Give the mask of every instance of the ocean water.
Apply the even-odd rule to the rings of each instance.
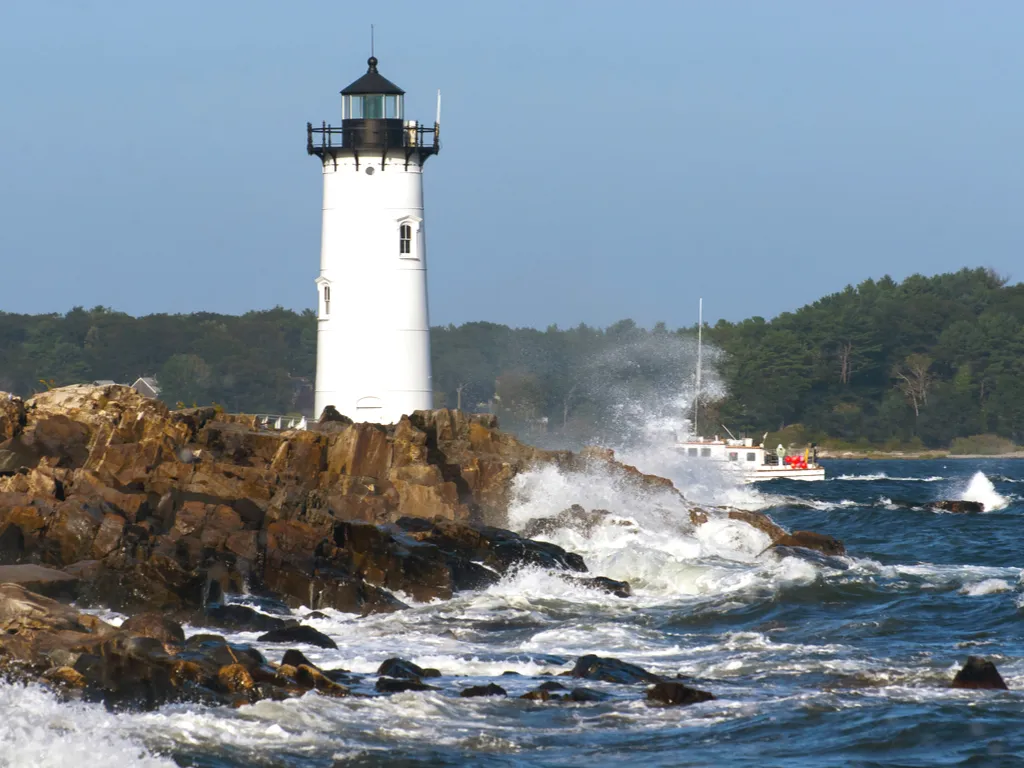
[[[307,622],[336,639],[338,650],[302,649],[315,663],[369,675],[359,690],[371,694],[379,662],[396,655],[441,670],[440,691],[332,699],[311,693],[300,699],[229,709],[177,704],[149,713],[110,713],[98,705],[64,704],[41,688],[0,684],[0,766],[274,766],[478,765],[491,766],[715,765],[858,766],[1007,766],[1024,764],[1024,603],[1023,590],[1024,462],[999,460],[829,461],[825,483],[777,481],[744,487],[670,457],[626,456],[646,470],[668,475],[694,501],[766,511],[787,528],[821,531],[843,539],[849,556],[805,558],[764,553],[768,537],[742,523],[718,518],[694,530],[684,504],[672,494],[638,495],[599,473],[566,476],[549,467],[520,477],[509,527],[554,514],[573,503],[610,511],[606,521],[588,535],[559,530],[549,539],[583,554],[593,572],[632,582],[634,597],[622,599],[574,586],[547,572],[525,568],[491,588],[389,615],[358,618],[336,612]],[[585,704],[527,702],[515,698],[588,653],[617,657],[668,676],[683,675],[718,699],[686,708],[651,709],[643,700],[643,688],[583,682],[611,695],[607,701]],[[948,684],[969,654],[993,659],[1012,691],[954,691]],[[986,504],[984,514],[926,512],[927,501],[966,497]],[[509,699],[458,698],[458,689],[495,680],[509,691]],[[277,661],[287,646],[256,644],[271,659]],[[231,638],[254,643],[256,634],[238,633]]]

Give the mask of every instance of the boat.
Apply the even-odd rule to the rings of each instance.
[[[737,438],[723,425],[730,438],[723,439],[716,436],[712,439],[697,436],[690,439],[675,441],[674,448],[688,458],[722,463],[723,467],[740,475],[744,482],[755,482],[780,478],[807,481],[825,480],[825,469],[817,461],[817,449],[805,450],[800,454],[790,454],[780,444],[775,451],[766,450],[763,445],[755,445],[752,438]],[[699,304],[697,356],[692,421],[695,433],[699,424],[702,366],[702,298]]]
[[[780,478],[807,481],[825,480],[825,468],[816,462],[816,451],[805,450],[797,455],[783,452],[780,460],[779,452],[766,450],[763,445],[755,445],[752,438],[720,438],[716,436],[712,438],[697,437],[676,442],[673,447],[688,459],[720,463],[726,471],[736,472],[744,482],[755,482]]]

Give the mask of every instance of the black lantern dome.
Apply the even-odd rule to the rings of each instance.
[[[414,153],[422,159],[439,151],[437,124],[432,128],[421,126],[415,122],[407,123],[404,118],[404,91],[379,73],[377,57],[370,56],[367,72],[342,90],[342,122],[341,129],[324,124],[319,130],[307,124],[307,151],[311,154],[334,157],[341,151],[348,151],[358,157],[363,153],[381,153],[382,162],[392,148],[404,150],[407,162]],[[320,143],[315,142],[319,133]]]

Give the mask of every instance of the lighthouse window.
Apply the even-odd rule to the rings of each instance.
[[[412,230],[411,225],[406,223],[400,226],[400,254],[409,255],[413,252],[411,248],[412,242]]]
[[[386,110],[385,115],[388,119],[399,119],[402,117],[401,112],[401,97],[396,95],[389,95],[385,97],[385,106]]]
[[[329,316],[330,312],[330,286],[324,286],[324,314]]]
[[[367,95],[363,97],[364,101],[363,108],[363,117],[367,119],[380,119],[384,117],[384,95]]]

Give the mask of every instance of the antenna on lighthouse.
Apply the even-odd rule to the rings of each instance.
[[[371,57],[375,56],[374,45],[374,26],[375,25],[371,24]]]

